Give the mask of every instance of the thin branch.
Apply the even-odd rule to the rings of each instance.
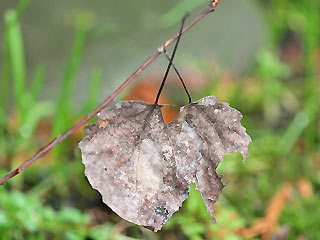
[[[13,177],[17,175],[23,171],[38,159],[43,156],[58,144],[64,140],[78,129],[84,125],[93,117],[113,101],[129,84],[132,81],[149,65],[163,52],[163,49],[167,47],[178,38],[178,34],[167,41],[152,54],[127,80],[106,99],[90,113],[82,119],[75,123],[71,128],[61,135],[59,135],[52,141],[42,148],[35,154],[27,160],[17,168],[13,170],[6,175],[0,179],[0,185],[1,185],[8,180]],[[214,11],[217,5],[218,4],[214,4],[217,0],[211,2],[208,8],[203,11],[192,21],[183,29],[182,34],[184,33],[209,13]]]

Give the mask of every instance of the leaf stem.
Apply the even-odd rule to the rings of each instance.
[[[173,52],[167,68],[164,76],[159,89],[154,105],[157,105],[159,100],[160,95],[163,89],[165,83],[167,79],[170,69],[172,65],[173,61],[178,45],[179,44],[183,29],[185,20],[190,14],[188,13],[186,13],[184,17],[183,16],[181,26],[178,36]]]
[[[192,101],[192,99],[188,89],[187,88],[186,84],[184,82],[181,75],[173,63],[172,62],[172,66],[174,69],[181,82],[186,93],[188,97],[189,103],[193,102]],[[167,59],[170,61],[170,58],[167,53],[165,47],[163,51],[163,52]]]

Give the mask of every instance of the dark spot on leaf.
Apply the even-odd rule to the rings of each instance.
[[[168,219],[169,212],[166,207],[162,206],[159,206],[154,209],[156,215],[160,215],[160,216],[164,217],[165,220],[169,220]]]
[[[108,150],[107,153],[110,157],[111,156],[113,155],[113,151],[112,150]]]
[[[134,138],[135,141],[140,141],[140,135],[135,135]]]

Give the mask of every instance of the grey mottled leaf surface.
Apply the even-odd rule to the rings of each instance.
[[[82,160],[85,167],[85,174],[93,188],[98,190],[102,196],[104,202],[121,217],[129,221],[146,227],[156,231],[160,230],[162,225],[181,207],[183,201],[188,198],[190,182],[195,182],[197,188],[200,192],[208,210],[214,222],[214,206],[223,188],[221,177],[216,171],[218,165],[227,153],[240,152],[245,159],[248,154],[248,146],[251,140],[240,122],[242,116],[240,112],[232,108],[226,103],[218,103],[217,97],[207,97],[181,108],[179,116],[168,125],[164,123],[161,111],[162,106],[134,101],[126,101],[120,102],[113,107],[104,109],[98,116],[99,120],[85,128],[86,135],[79,145],[82,153]]]

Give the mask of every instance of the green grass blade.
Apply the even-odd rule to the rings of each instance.
[[[10,36],[12,36],[12,31],[10,35],[8,33],[9,25],[11,24],[15,25],[23,12],[24,12],[30,1],[31,0],[21,0],[18,4],[17,10],[16,14],[8,12],[5,18],[6,26],[3,36],[2,55],[2,63],[0,79],[0,125],[5,123],[6,118],[8,117],[6,113],[9,99],[10,91],[7,90],[10,89],[11,72],[10,69],[10,59],[9,46]],[[18,28],[18,32],[21,36],[21,32]],[[23,51],[21,56],[24,56]]]
[[[303,112],[300,112],[296,114],[296,115],[283,135],[283,136],[280,142],[279,148],[283,153],[288,154],[292,149],[294,145],[303,132],[307,126],[309,122],[308,116]]]
[[[4,33],[3,43],[2,50],[2,61],[0,85],[0,108],[4,111],[5,111],[8,104],[9,96],[9,91],[8,91],[10,83],[10,72],[9,55],[8,42],[8,38],[7,29]]]
[[[22,125],[20,129],[20,134],[23,138],[28,140],[32,135],[36,127],[39,123],[42,118],[52,116],[53,114],[53,110],[54,108],[52,103],[47,101],[44,101],[33,104],[33,105],[28,111],[25,117],[25,121]]]
[[[31,0],[20,0],[17,7],[17,14],[18,20],[24,12],[28,5],[29,5],[30,1]]]
[[[83,111],[85,112],[88,112],[92,110],[95,106],[97,102],[99,96],[100,84],[101,79],[102,75],[102,69],[100,68],[94,68],[91,73],[89,91],[88,95],[85,105],[84,103],[84,107]]]
[[[6,113],[6,112],[2,106],[0,106],[0,133],[2,130],[2,128],[6,126],[6,121],[8,118],[7,114]],[[2,137],[2,134],[1,135]]]
[[[319,104],[316,103],[319,101],[319,92],[317,80],[317,51],[319,47],[318,44],[320,33],[319,28],[319,24],[320,18],[318,14],[317,4],[311,2],[305,7],[304,12],[305,10],[307,18],[306,34],[304,34],[303,49],[304,47],[304,70],[305,74],[304,85],[304,107],[307,113],[309,118],[312,120],[306,129],[305,137],[305,141],[308,147],[312,147],[313,144],[316,140],[316,124],[314,121],[319,111]]]
[[[69,113],[71,109],[71,102],[73,94],[73,85],[75,78],[76,73],[78,69],[82,53],[83,47],[84,47],[87,28],[87,24],[82,22],[79,25],[76,31],[75,37],[71,54],[67,67],[65,74],[62,81],[61,90],[59,98],[57,102],[55,114],[55,119],[52,133],[54,136],[61,133],[67,129],[69,123],[68,118]]]
[[[31,95],[33,102],[39,96],[42,86],[45,74],[45,70],[46,70],[44,65],[41,64],[37,66],[34,77],[33,78],[31,89]]]
[[[19,22],[18,23],[18,18],[17,13],[13,10],[8,10],[5,14],[5,23],[7,31],[7,40],[11,70],[12,75],[13,79],[13,91],[14,100],[21,122],[26,108],[25,93],[26,93],[25,88],[26,75],[25,68],[25,58],[23,46],[22,35]]]

